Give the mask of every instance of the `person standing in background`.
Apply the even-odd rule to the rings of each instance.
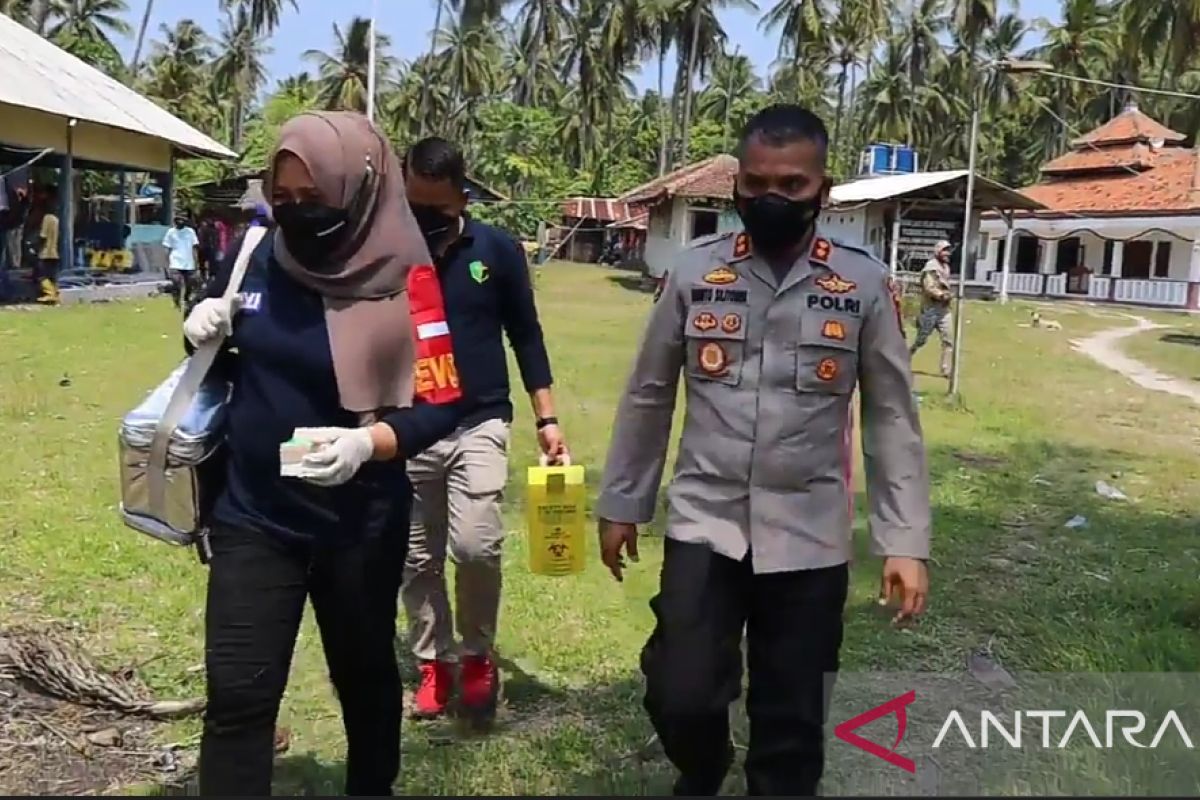
[[[462,654],[458,680],[460,708],[478,724],[487,724],[495,715],[500,679],[493,652],[501,593],[501,549],[505,531],[500,504],[508,473],[508,445],[513,412],[503,339],[507,334],[532,405],[541,454],[552,463],[567,458],[566,444],[555,413],[551,388],[552,378],[524,252],[508,233],[472,219],[468,213],[464,158],[458,148],[441,138],[428,138],[412,146],[404,162],[407,199],[437,265],[455,352],[473,354],[469,367],[462,370],[466,412],[456,432],[410,461],[409,472],[415,494],[409,554],[401,593],[410,625],[410,647],[420,663],[421,681],[414,695],[413,715],[430,719],[444,714],[456,682],[454,626],[444,572],[447,551],[457,566],[455,591],[457,624]],[[418,382],[432,377],[418,365]]]
[[[950,285],[951,274],[949,266],[953,245],[948,241],[942,240],[935,245],[934,256],[925,265],[921,273],[922,306],[917,321],[917,336],[910,349],[910,357],[924,346],[932,333],[936,328],[941,342],[940,370],[943,377],[950,377],[953,348],[953,322],[950,304],[953,296]]]
[[[174,226],[167,231],[162,242],[169,252],[168,259],[168,273],[176,289],[175,306],[186,309],[190,305],[192,293],[195,287],[195,276],[200,257],[200,243],[196,232],[188,223],[186,216],[179,214],[174,218]]]
[[[54,210],[57,204],[58,192],[56,187],[47,187],[44,191],[42,202],[43,211],[38,234],[38,259],[35,277],[40,291],[37,302],[51,305],[59,303],[59,293],[57,283],[60,261],[59,234],[60,229],[58,217]]]

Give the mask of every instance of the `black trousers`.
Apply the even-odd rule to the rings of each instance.
[[[406,537],[370,538],[344,549],[286,545],[266,534],[220,526],[210,534],[211,552],[206,615],[207,708],[199,762],[200,795],[266,796],[271,794],[275,726],[306,598],[312,601],[332,682],[342,708],[348,748],[345,791],[346,795],[389,796],[399,771],[402,693],[394,645],[398,593],[405,559]]]
[[[749,558],[739,562],[720,555],[703,545],[666,540],[660,592],[651,602],[657,624],[642,653],[641,664],[646,680],[645,706],[668,757],[680,772],[675,795],[717,795],[732,761],[728,706],[741,695],[743,628],[747,639],[749,743],[745,768],[748,794],[815,796],[824,765],[824,727],[842,636],[842,615],[847,595],[848,565],[805,571],[754,575]]]

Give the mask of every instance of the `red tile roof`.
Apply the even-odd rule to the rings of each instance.
[[[1058,175],[1083,172],[1100,172],[1108,170],[1122,170],[1131,169],[1140,170],[1152,168],[1156,162],[1157,151],[1144,143],[1131,144],[1094,149],[1090,147],[1069,152],[1041,166],[1041,173],[1048,175]]]
[[[1190,149],[1175,147],[1162,149],[1156,154],[1154,167],[1134,174],[1127,170],[1100,172],[1048,180],[1021,190],[1024,194],[1046,206],[1050,212],[1079,212],[1109,215],[1200,211],[1200,185],[1197,181],[1199,163],[1197,152]]]
[[[738,168],[738,160],[730,155],[720,154],[684,167],[636,188],[619,199],[628,203],[641,205],[654,204],[664,199],[679,197],[731,200],[734,182]]]
[[[1184,142],[1187,137],[1183,134],[1172,130],[1140,111],[1136,105],[1131,104],[1121,113],[1096,129],[1072,142],[1072,146],[1076,148],[1089,145],[1122,144],[1131,144],[1137,142],[1151,142],[1159,138],[1166,143],[1177,144]]]
[[[562,205],[562,214],[564,218],[585,219],[594,219],[604,222],[612,222],[627,219],[632,215],[627,203],[618,200],[609,198],[599,198],[577,197],[564,201]]]
[[[1042,166],[1043,181],[1021,190],[1025,195],[1045,205],[1050,213],[1082,213],[1110,216],[1138,215],[1148,213],[1194,213],[1200,210],[1200,153],[1181,146],[1185,138],[1131,106],[1116,117],[1073,143],[1072,150]]]

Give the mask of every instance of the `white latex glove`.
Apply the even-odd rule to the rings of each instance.
[[[369,428],[297,428],[292,437],[310,441],[319,447],[317,451],[304,456],[298,472],[298,478],[315,485],[329,487],[342,485],[352,479],[364,463],[370,460],[374,453],[374,446]]]
[[[236,309],[236,299],[209,298],[200,302],[189,315],[183,325],[184,336],[196,347],[222,335],[227,336],[232,333],[232,319]]]

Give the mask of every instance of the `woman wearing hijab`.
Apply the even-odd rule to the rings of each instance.
[[[283,127],[266,188],[276,226],[256,249],[238,296],[230,304],[221,300],[233,257],[184,324],[187,340],[196,345],[231,330],[223,363],[232,384],[227,433],[227,483],[212,512],[206,623],[208,702],[199,766],[201,795],[270,795],[274,730],[306,598],[311,598],[347,737],[346,794],[389,795],[399,769],[402,698],[394,646],[397,595],[404,564],[411,496],[404,460],[452,432],[460,416],[458,405],[414,401],[414,339],[406,286],[410,266],[431,261],[405,200],[400,167],[387,142],[363,116],[345,112],[297,116]],[[300,466],[301,477],[281,477],[280,447],[296,433],[319,446]]]

